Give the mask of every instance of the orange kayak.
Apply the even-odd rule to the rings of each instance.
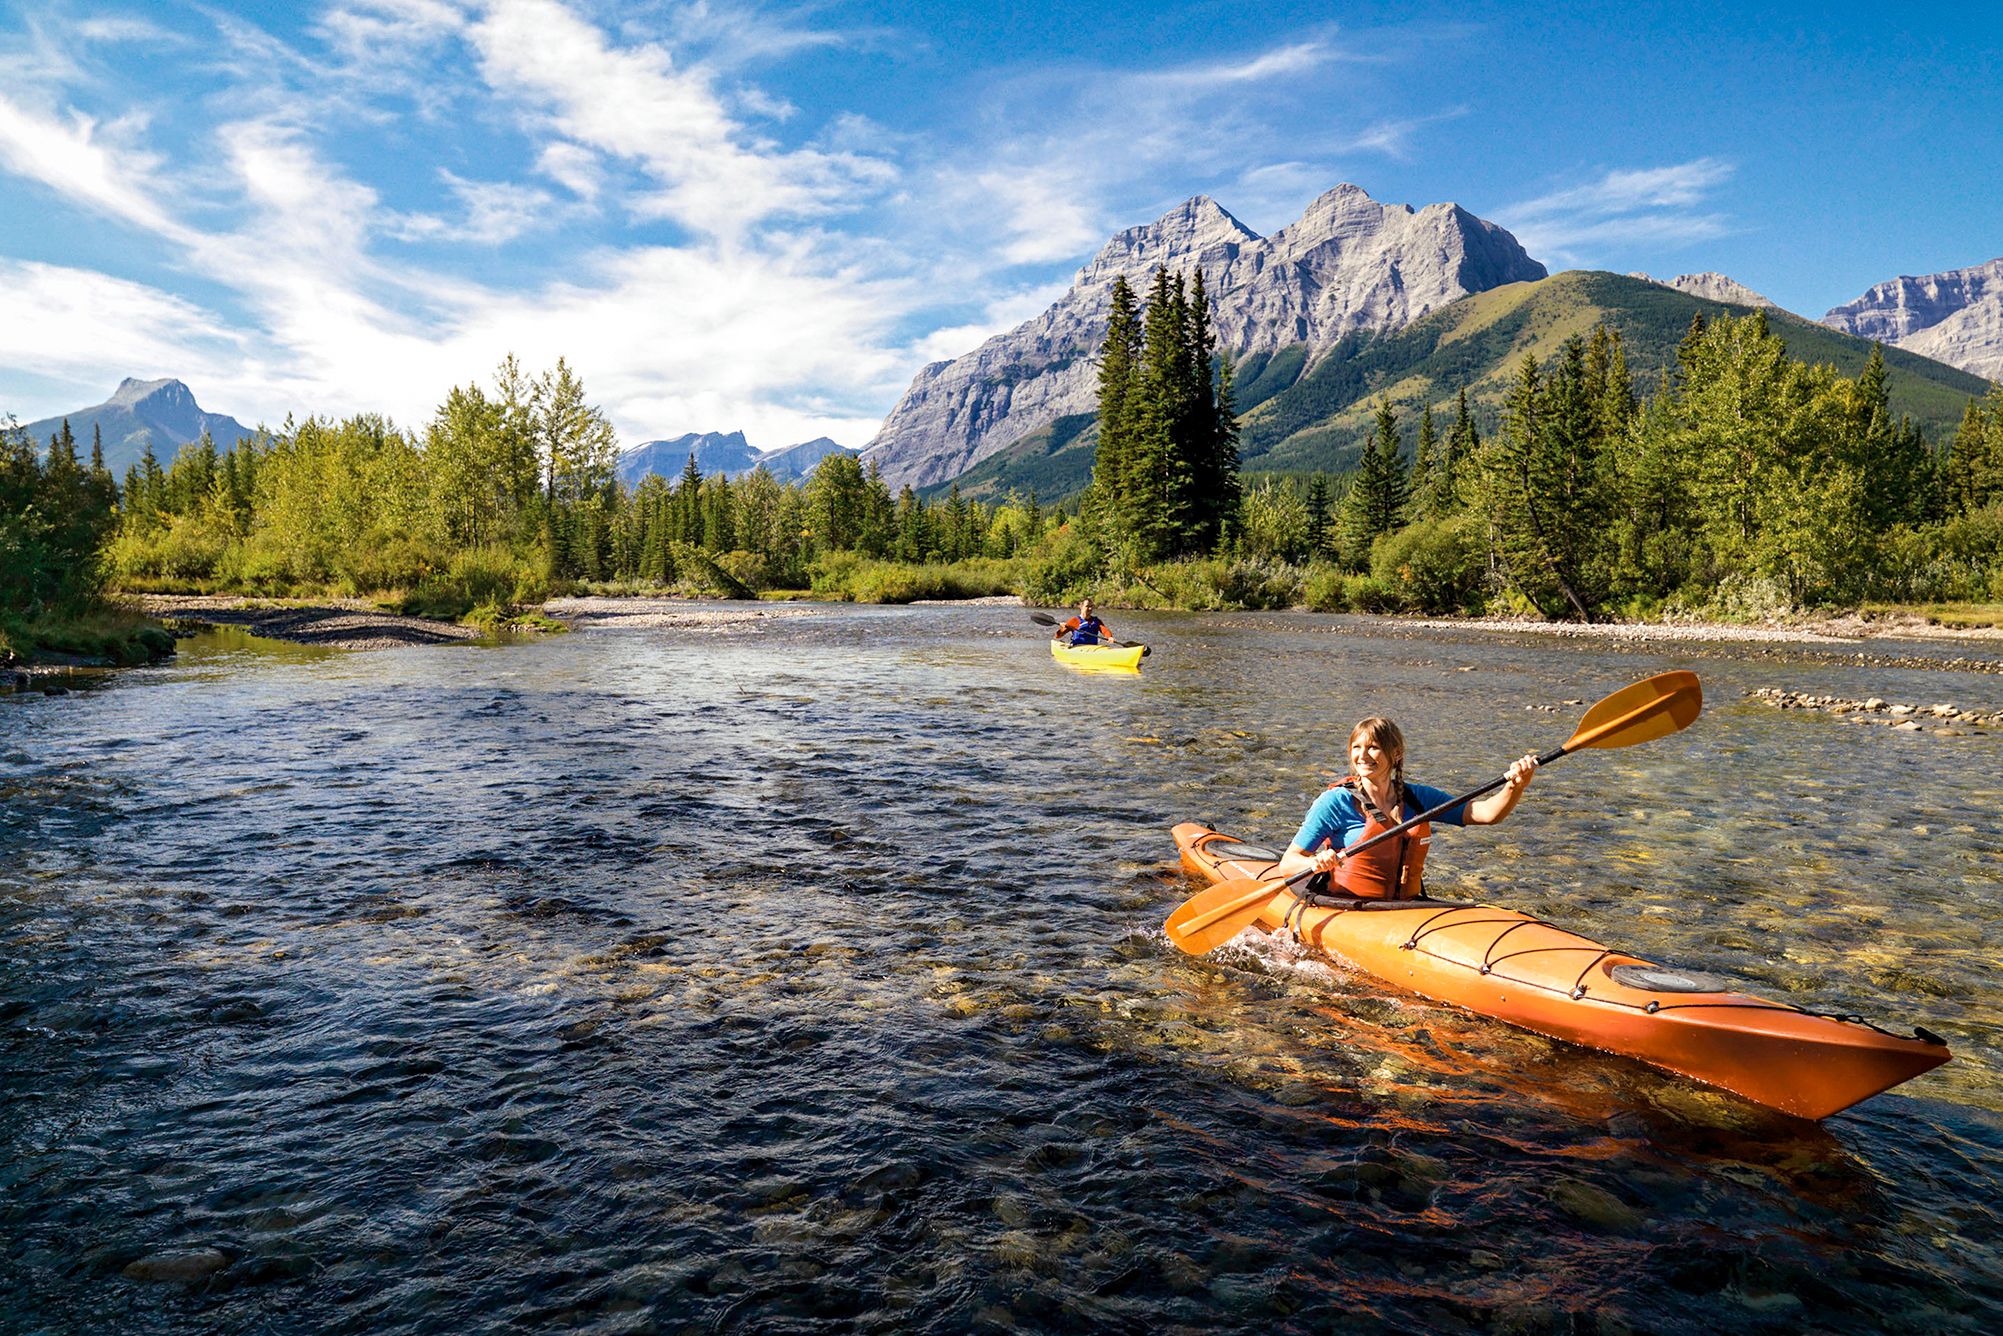
[[[1509,909],[1432,900],[1392,901],[1304,896],[1281,890],[1256,923],[1267,931],[1297,932],[1300,940],[1413,992],[1559,1039],[1635,1058],[1803,1118],[1821,1119],[1945,1063],[1951,1055],[1943,1040],[1921,1029],[1909,1038],[1878,1029],[1859,1017],[1823,1014],[1729,990],[1724,981],[1652,963]],[[1270,875],[1278,856],[1192,822],[1173,830],[1184,869],[1209,883]]]

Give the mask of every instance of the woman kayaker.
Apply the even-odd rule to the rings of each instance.
[[[1429,786],[1407,783],[1402,776],[1405,748],[1402,732],[1388,719],[1373,716],[1358,723],[1349,736],[1350,775],[1315,801],[1273,875],[1285,877],[1309,868],[1329,874],[1330,889],[1358,897],[1406,899],[1423,895],[1422,871],[1430,833],[1429,821],[1350,858],[1341,851],[1418,813],[1451,801],[1451,795]],[[1533,753],[1511,763],[1504,786],[1496,792],[1438,813],[1432,820],[1454,825],[1489,825],[1502,821],[1514,810],[1539,763]]]
[[[1058,627],[1052,638],[1076,646],[1113,642],[1114,638],[1103,622],[1094,615],[1092,599],[1086,598],[1080,602],[1078,615],[1067,620]]]

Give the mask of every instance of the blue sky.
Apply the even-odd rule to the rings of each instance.
[[[27,420],[100,401],[124,375],[183,377],[207,408],[251,420],[375,410],[420,427],[452,384],[484,379],[510,350],[534,370],[566,355],[628,443],[690,431],[742,429],[762,449],[825,434],[861,446],[922,363],[956,355],[1042,309],[1111,233],[1206,193],[1261,233],[1277,229],[1338,181],[1413,206],[1450,199],[1510,228],[1550,268],[1722,272],[1811,317],[1887,278],[1977,264],[2003,254],[2003,5],[1956,5],[1922,21],[1890,5],[1157,3],[1003,7],[940,3],[614,3],[598,0],[338,0],[293,4],[0,0],[0,411]]]

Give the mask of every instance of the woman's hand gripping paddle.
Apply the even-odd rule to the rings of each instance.
[[[1028,615],[1033,622],[1048,627],[1057,628],[1063,625],[1058,620],[1046,614],[1039,612],[1033,612]],[[1131,643],[1109,639],[1101,643],[1117,647],[1131,647]],[[1151,647],[1142,646],[1142,657],[1146,657],[1151,654]]]
[[[1701,684],[1694,672],[1678,671],[1652,676],[1605,697],[1588,711],[1566,743],[1538,757],[1541,766],[1580,749],[1625,747],[1678,732],[1696,719],[1702,708]],[[1274,898],[1314,873],[1309,868],[1278,883],[1256,878],[1234,878],[1205,890],[1177,907],[1164,926],[1171,942],[1189,954],[1203,954],[1219,946],[1256,921]],[[1491,793],[1508,781],[1506,775],[1419,814],[1343,851],[1345,857],[1399,834],[1454,807]]]

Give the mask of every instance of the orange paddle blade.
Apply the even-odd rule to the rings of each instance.
[[[1649,677],[1609,695],[1588,711],[1563,749],[1568,752],[1584,748],[1615,748],[1657,739],[1686,728],[1702,711],[1702,689],[1695,672],[1674,671]]]
[[[1203,954],[1228,941],[1256,921],[1268,904],[1287,887],[1285,883],[1254,878],[1241,878],[1220,883],[1187,900],[1174,911],[1166,922],[1165,930],[1172,943],[1193,956]]]

